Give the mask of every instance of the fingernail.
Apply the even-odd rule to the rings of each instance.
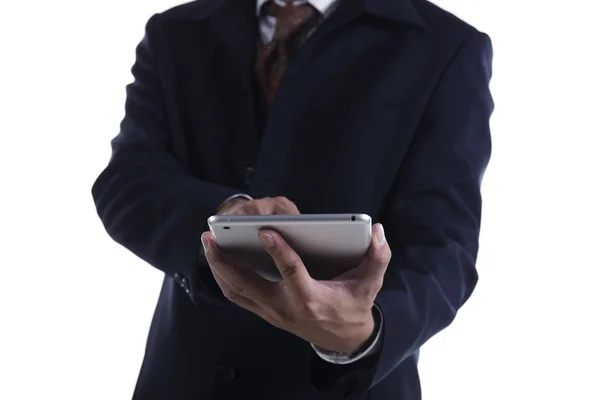
[[[380,224],[377,231],[376,235],[377,245],[379,246],[383,246],[381,245],[385,244],[386,240],[384,229],[382,225]]]
[[[208,251],[209,247],[209,241],[206,234],[204,234],[203,236],[202,234],[201,240],[204,250],[205,254]]]
[[[275,244],[273,236],[269,234],[268,234],[263,233],[259,234],[259,239],[265,248],[267,249],[271,248],[275,246]]]

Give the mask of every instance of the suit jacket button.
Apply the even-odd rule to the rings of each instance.
[[[246,167],[244,170],[244,183],[246,186],[250,186],[252,182],[254,173],[254,168],[252,167]]]
[[[218,365],[216,371],[217,375],[217,379],[222,382],[229,382],[233,381],[239,376],[238,372],[235,368],[235,367],[227,365]]]
[[[182,282],[182,276],[177,273],[174,274],[174,279],[176,283],[180,286],[181,286]]]
[[[180,286],[187,292],[185,293],[189,293],[189,289],[188,280],[187,282],[186,278],[182,278],[181,281]]]

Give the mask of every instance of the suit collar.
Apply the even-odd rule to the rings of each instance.
[[[318,11],[322,14],[326,14],[329,9],[337,2],[341,0],[299,0],[299,1],[308,3],[314,7]],[[256,11],[257,15],[260,15],[260,10],[263,5],[270,0],[256,0]]]
[[[210,23],[213,30],[219,35],[241,71],[243,78],[243,86],[248,87],[252,77],[254,59],[259,40],[258,29],[258,19],[256,14],[257,0],[214,0],[215,7],[210,15]],[[416,3],[424,0],[340,0],[337,9],[317,31],[315,36],[321,36],[332,30],[349,22],[363,13],[374,15],[381,18],[407,24],[424,30],[428,27],[417,10]]]
[[[363,0],[366,12],[379,17],[409,24],[420,29],[427,30],[427,25],[418,11],[415,3],[419,2],[424,0]]]
[[[417,3],[425,0],[339,0],[339,3],[356,3],[357,7],[349,7],[357,11],[361,10],[369,14],[377,16],[386,19],[405,23],[427,31],[427,25],[421,16],[417,8]],[[257,8],[267,0],[215,0],[216,6],[213,10],[211,20],[215,21],[215,25],[232,21],[242,22],[242,25],[246,27],[248,23],[253,23],[256,31],[257,19]],[[334,0],[312,0],[311,3],[319,2],[319,6],[327,7],[333,5]]]

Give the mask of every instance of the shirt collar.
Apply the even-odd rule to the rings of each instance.
[[[320,14],[325,15],[328,10],[337,0],[298,0],[299,4],[307,3],[313,6]],[[268,0],[257,0],[257,15],[260,15],[260,11],[262,7]]]

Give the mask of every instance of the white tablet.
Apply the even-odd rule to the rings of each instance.
[[[298,215],[238,216],[213,216],[208,219],[208,224],[217,244],[224,252],[232,255],[240,267],[248,268],[271,280],[276,280],[281,278],[270,256],[264,249],[258,238],[259,230],[267,228],[272,229],[279,233],[301,257],[312,277],[316,279],[330,279],[358,265],[368,251],[371,240],[371,217],[364,214],[301,214]]]

